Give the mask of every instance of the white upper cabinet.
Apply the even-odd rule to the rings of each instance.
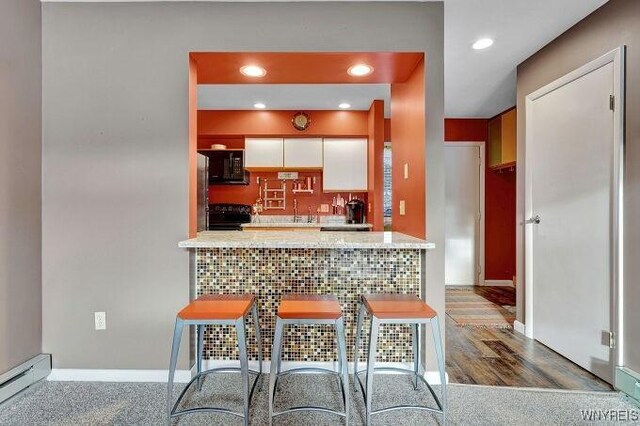
[[[324,140],[323,148],[324,156],[323,181],[323,191],[366,191],[368,187],[367,182],[367,139],[359,139],[333,138]]]
[[[284,138],[284,167],[291,168],[323,168],[323,142],[322,138]]]
[[[257,168],[262,167],[279,168],[283,168],[283,138],[245,138],[245,168]]]

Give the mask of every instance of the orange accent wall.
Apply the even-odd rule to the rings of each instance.
[[[421,59],[423,54],[416,52],[252,52],[192,52],[199,66],[198,84],[298,84],[359,83],[387,83],[404,82]],[[267,75],[261,78],[246,77],[239,72],[240,67],[249,64],[259,65],[266,69]],[[365,63],[373,66],[375,72],[367,76],[359,77],[350,76],[347,71],[351,65]]]
[[[250,184],[241,186],[237,185],[209,185],[209,203],[236,203],[253,205],[258,197],[259,187],[257,183],[257,177],[271,179],[277,179],[277,172],[250,172]],[[306,220],[309,206],[314,215],[321,204],[329,204],[330,213],[320,213],[320,215],[330,215],[333,198],[339,194],[335,193],[322,193],[322,172],[317,171],[311,172],[301,172],[299,174],[299,179],[306,179],[307,176],[317,179],[314,185],[314,194],[308,194],[304,193],[295,195],[298,202],[298,213]],[[261,215],[294,215],[293,204],[294,196],[291,183],[287,183],[286,206],[286,210],[265,210]],[[367,193],[352,193],[352,195],[366,202],[367,202]],[[341,192],[343,198],[348,199],[349,192]]]
[[[424,60],[421,60],[411,75],[405,83],[396,83],[391,85],[391,116],[392,152],[392,230],[421,238],[426,238],[426,162],[425,155],[426,151],[425,94]],[[404,199],[406,207],[406,214],[401,217],[399,210],[399,201]],[[404,163],[409,165],[409,179],[404,179]]]
[[[384,101],[380,100],[374,100],[368,112],[368,195],[367,212],[368,222],[373,225],[373,231],[384,231],[384,203],[383,199],[384,181],[384,167],[383,163],[384,149]]]
[[[188,67],[188,149],[189,185],[189,211],[188,234],[191,239],[197,235],[197,146],[198,142],[197,119],[197,65],[195,60],[190,54]]]
[[[304,111],[310,116],[311,122],[308,128],[303,131],[298,131],[292,126],[291,121],[296,111],[227,110],[198,110],[198,134],[200,138],[211,137],[277,136],[284,137],[312,137],[316,136],[349,137],[366,137],[368,133],[368,111]]]
[[[391,119],[385,118],[384,121],[384,142],[389,142],[392,140],[391,137]]]
[[[515,250],[516,190],[515,171],[492,171],[486,168],[485,173],[485,279],[492,280],[511,280],[515,274],[516,255]],[[445,141],[449,142],[464,141],[488,141],[488,119],[445,119]],[[486,157],[486,144],[485,146],[485,159]]]

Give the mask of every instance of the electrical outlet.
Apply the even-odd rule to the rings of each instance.
[[[95,329],[98,330],[106,330],[106,313],[104,312],[95,312]]]
[[[405,163],[404,166],[404,179],[409,179],[409,167],[408,163]]]
[[[329,211],[329,204],[321,204],[320,207],[320,212],[323,213],[328,213]]]
[[[399,212],[401,216],[404,216],[406,213],[406,207],[405,200],[400,200],[399,205]]]

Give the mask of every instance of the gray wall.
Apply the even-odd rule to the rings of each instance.
[[[0,5],[0,374],[41,352],[41,104],[41,17],[39,0],[1,0]]]
[[[188,299],[188,253],[176,247],[178,241],[187,237],[188,216],[187,99],[187,53],[191,51],[418,51],[426,52],[428,201],[428,238],[440,247],[429,255],[427,296],[436,309],[444,313],[442,154],[443,126],[443,3],[153,3],[122,4],[43,3],[43,270],[44,314],[43,348],[53,353],[55,368],[167,368],[174,314]],[[107,311],[107,331],[93,331],[93,311]]]
[[[622,45],[627,45],[626,92],[626,167],[624,195],[625,209],[625,259],[625,331],[625,357],[629,367],[640,372],[640,311],[637,304],[640,299],[640,263],[637,258],[640,251],[640,158],[640,0],[610,0],[609,2],[524,62],[517,68],[518,136],[518,163],[524,165],[525,109],[525,96],[573,70]],[[524,168],[519,166],[517,182],[518,188],[517,210],[519,222],[523,221],[524,209]],[[519,276],[517,282],[523,283],[523,264],[522,227],[518,227],[517,235],[519,252],[517,256]],[[523,307],[524,285],[520,284],[518,306]],[[518,317],[521,321],[524,317],[523,309],[519,309]]]

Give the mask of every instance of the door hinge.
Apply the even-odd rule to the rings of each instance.
[[[604,331],[602,333],[602,344],[609,347],[610,349],[614,349],[615,347],[615,336],[614,332],[610,332]]]
[[[480,212],[478,212],[478,216],[476,217],[478,217],[478,221],[481,222],[482,218],[482,213]]]
[[[609,107],[611,111],[615,111],[615,97],[614,95],[610,95],[609,100]]]

